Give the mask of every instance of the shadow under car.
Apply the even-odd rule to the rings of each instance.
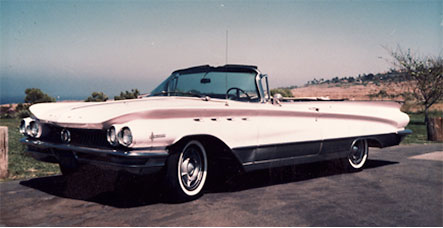
[[[119,208],[129,208],[155,204],[160,203],[170,203],[167,198],[162,192],[162,178],[161,174],[152,176],[136,176],[107,171],[93,167],[82,167],[82,170],[70,176],[52,176],[36,178],[19,182],[21,185],[41,191],[55,196],[88,201]],[[301,181],[323,177],[331,176],[346,173],[332,161],[307,164],[297,165],[238,174],[227,178],[212,180],[205,190],[205,194],[225,192],[233,192],[256,188]],[[397,164],[398,162],[379,160],[373,160],[369,159],[365,165],[365,169],[370,169],[390,165]]]

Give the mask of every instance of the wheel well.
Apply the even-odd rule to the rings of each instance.
[[[182,138],[168,148],[172,153],[176,153],[188,142],[192,140],[196,140],[203,144],[207,154],[209,166],[214,170],[222,171],[220,172],[227,174],[227,173],[243,171],[243,168],[238,158],[234,154],[230,148],[222,141],[218,138],[210,135],[193,135],[191,136],[187,136]]]
[[[372,138],[368,138],[366,139],[368,143],[369,148],[370,147],[376,147],[381,148],[383,147],[381,142],[379,140]]]

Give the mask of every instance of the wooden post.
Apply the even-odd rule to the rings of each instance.
[[[443,142],[443,118],[441,117],[435,117],[433,118],[429,118],[429,133],[428,131],[429,136],[428,137],[430,141],[438,141]]]
[[[8,127],[2,126],[0,126],[0,179],[3,179],[8,177]]]

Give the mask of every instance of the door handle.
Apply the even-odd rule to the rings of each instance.
[[[315,107],[311,107],[308,109],[314,111],[318,112],[319,110],[319,108]]]

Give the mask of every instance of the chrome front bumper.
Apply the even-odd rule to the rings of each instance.
[[[154,173],[161,170],[165,166],[165,162],[168,156],[168,152],[165,147],[139,148],[134,149],[128,148],[114,149],[86,147],[67,144],[58,144],[40,141],[41,140],[27,138],[23,138],[19,141],[23,144],[27,145],[27,153],[36,159],[42,161],[56,163],[61,163],[67,161],[78,164],[89,164],[118,171],[123,170],[135,174],[145,174]]]
[[[397,134],[402,137],[404,137],[408,135],[413,133],[413,131],[409,129],[405,129],[405,130],[398,131]]]

